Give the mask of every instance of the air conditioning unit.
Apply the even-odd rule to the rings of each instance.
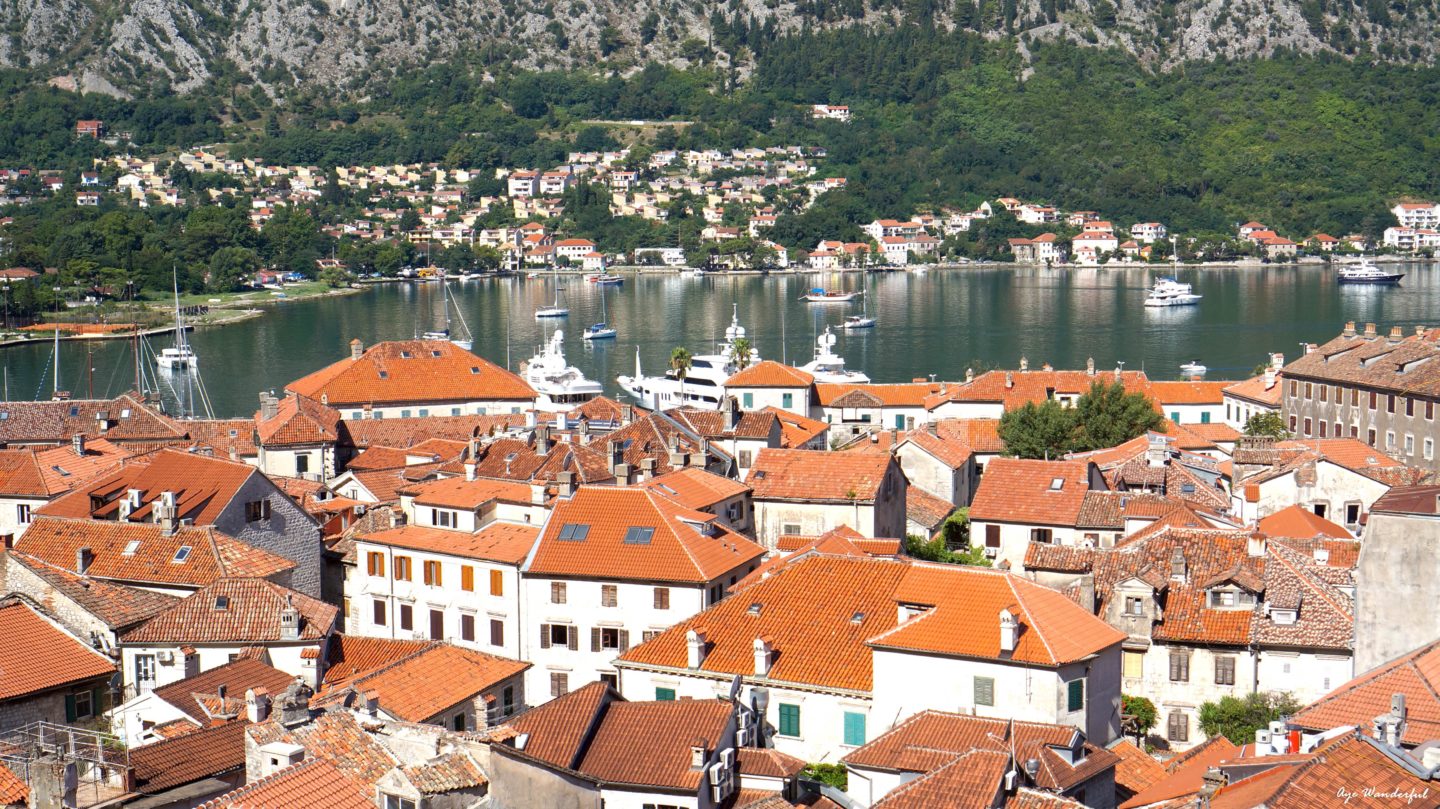
[[[170,650],[161,650],[156,655],[158,662],[164,665],[171,665],[174,661],[174,652]]]

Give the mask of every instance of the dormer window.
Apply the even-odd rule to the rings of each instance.
[[[1297,610],[1282,609],[1271,609],[1271,618],[1274,623],[1278,625],[1292,625],[1297,622]]]
[[[1241,609],[1252,608],[1256,602],[1255,594],[1243,590],[1226,588],[1227,589],[1214,589],[1209,592],[1208,607],[1222,609]]]

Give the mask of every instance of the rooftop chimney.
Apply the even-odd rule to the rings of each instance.
[[[974,373],[973,368],[967,367],[965,375],[965,382],[969,383],[973,382],[974,378]]]
[[[358,360],[363,356],[364,350],[363,343],[358,339],[352,339],[349,344],[350,350],[350,358],[353,360]]]
[[[1007,371],[1005,374],[1005,387],[1008,389],[1014,387],[1013,374]]]
[[[1348,321],[1345,325],[1342,335],[1346,337],[1354,337],[1356,334],[1356,325],[1354,321]]]
[[[589,420],[585,419],[581,419],[578,424],[577,431],[579,438],[580,445],[588,445],[590,442]]]
[[[753,641],[754,659],[754,675],[761,677],[767,676],[773,663],[773,650],[769,639],[765,637],[758,637]]]
[[[164,490],[153,506],[154,520],[161,526],[162,536],[172,536],[175,532],[178,523],[177,514],[176,498],[174,492]]]
[[[691,769],[700,769],[704,767],[708,754],[708,744],[706,740],[702,739],[697,739],[692,742],[690,749],[691,751]]]
[[[1364,335],[1366,338],[1373,339],[1377,336],[1376,324],[1372,323],[1366,323],[1364,329]]]
[[[1222,770],[1216,767],[1211,767],[1206,770],[1202,777],[1202,786],[1198,794],[1202,806],[1208,806],[1209,802],[1228,782],[1228,778]]]
[[[294,607],[291,597],[287,594],[285,607],[281,610],[279,616],[281,640],[288,641],[300,640],[300,612]]]
[[[1403,340],[1403,332],[1402,328],[1398,326],[1393,326],[1389,334],[1388,342],[1392,343],[1397,343]]]
[[[1276,375],[1276,369],[1272,366],[1266,366],[1263,376],[1264,386],[1265,390],[1270,390],[1275,386],[1277,378]]]
[[[620,486],[628,486],[633,482],[631,477],[632,467],[628,464],[622,463],[614,466],[613,473],[616,480],[616,484]]]
[[[568,415],[562,412],[556,414],[555,428],[557,432],[566,432],[569,428],[569,422]]]
[[[535,453],[543,455],[547,454],[551,446],[551,434],[549,426],[541,426],[535,429]]]
[[[1023,372],[1028,371],[1028,360],[1025,356],[1020,357],[1019,370]]]
[[[1005,653],[1014,653],[1017,644],[1019,628],[1015,616],[1007,609],[1002,609],[999,614],[1000,652]]]
[[[1116,382],[1121,381],[1122,377],[1122,373],[1121,366],[1117,365],[1113,372],[1113,377]]]
[[[1267,539],[1264,534],[1254,533],[1249,536],[1248,541],[1248,555],[1252,557],[1261,557],[1265,556],[1267,548]]]
[[[1089,376],[1094,376],[1096,372],[1095,362],[1093,357],[1088,357],[1086,364],[1086,374]]]
[[[380,696],[378,691],[374,690],[369,690],[363,693],[362,698],[363,703],[366,714],[373,718],[378,718],[379,714],[379,702]]]
[[[268,718],[270,706],[270,700],[267,689],[260,687],[247,690],[246,695],[246,713],[248,721],[252,724],[263,722]]]
[[[537,425],[537,414],[535,410],[531,409],[526,411],[525,414],[524,426],[526,430],[534,430]]]
[[[643,483],[655,477],[656,459],[648,457],[641,460],[639,466],[640,470],[638,480]]]
[[[86,439],[83,433],[76,433],[72,438],[72,448],[76,455],[83,457],[85,454]]]
[[[741,410],[739,400],[733,396],[727,396],[724,403],[726,418],[726,427],[733,430],[739,423],[741,416]]]
[[[1152,433],[1148,436],[1146,456],[1148,467],[1161,467],[1167,465],[1169,458],[1168,441],[1163,435]]]
[[[633,405],[626,404],[621,407],[621,426],[627,426],[634,420],[634,409]]]
[[[556,477],[559,497],[566,498],[573,496],[575,489],[574,476],[573,472],[567,470],[559,473]]]
[[[1177,547],[1174,551],[1171,558],[1171,578],[1185,579],[1187,573],[1187,566],[1185,557],[1181,549]]]
[[[1270,366],[1277,371],[1283,369],[1285,361],[1283,353],[1277,353],[1279,352],[1270,354]]]
[[[475,481],[477,478],[477,465],[473,456],[469,456],[463,464],[465,481]]]
[[[697,669],[703,664],[706,654],[706,638],[704,630],[691,629],[686,632],[687,648],[687,668]]]
[[[80,575],[85,575],[93,559],[92,549],[89,547],[81,547],[76,550],[75,572]]]
[[[278,413],[278,400],[271,392],[262,392],[259,394],[260,408],[260,417],[262,421],[267,421],[274,418]]]

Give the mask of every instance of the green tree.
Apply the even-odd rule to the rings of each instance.
[[[221,248],[214,253],[210,260],[207,287],[212,292],[229,292],[234,291],[247,284],[261,265],[260,257],[254,251],[247,248],[230,246]]]
[[[1253,415],[1247,420],[1244,426],[1244,434],[1248,436],[1271,436],[1282,439],[1289,437],[1289,433],[1281,414],[1276,412],[1261,412]]]
[[[847,789],[848,779],[848,772],[845,765],[836,763],[811,763],[804,768],[803,775],[841,791]]]
[[[683,405],[684,399],[684,382],[692,363],[691,353],[682,346],[673,349],[670,358],[670,367],[675,373],[680,383],[680,399]]]
[[[732,345],[730,360],[736,366],[738,370],[743,370],[749,366],[751,359],[753,347],[750,339],[746,337],[740,337],[735,340]]]
[[[983,567],[991,567],[991,561],[985,556],[984,549],[965,545],[952,550],[946,547],[946,540],[943,533],[930,540],[915,535],[907,535],[904,545],[905,553],[913,558],[941,563]]]
[[[1087,393],[1083,394],[1076,403],[1077,432],[1073,449],[1077,451],[1088,451],[1116,446],[1152,430],[1163,431],[1164,418],[1145,394],[1138,392],[1127,392],[1121,382],[1095,382]]]
[[[1122,732],[1135,735],[1138,740],[1142,740],[1155,726],[1158,720],[1158,713],[1156,707],[1152,701],[1145,697],[1122,694]]]
[[[1200,708],[1198,717],[1201,729],[1208,737],[1223,735],[1234,744],[1241,745],[1253,742],[1257,730],[1265,728],[1272,722],[1297,711],[1302,706],[1287,692],[1257,692],[1238,698],[1230,696],[1223,697],[1217,702],[1205,702]]]
[[[1055,400],[1047,400],[1041,403],[1028,402],[1021,406],[1005,412],[1002,416],[998,431],[1007,455],[1020,458],[1037,459],[1055,459],[1073,450],[1077,430],[1076,409],[1065,407]]]

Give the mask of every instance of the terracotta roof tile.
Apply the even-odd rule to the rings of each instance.
[[[329,690],[342,687],[356,678],[401,661],[435,645],[436,641],[405,640],[386,638],[376,638],[338,634],[330,638],[326,656],[327,664],[319,693],[324,696]]]
[[[941,806],[957,809],[989,809],[1002,791],[1002,778],[1011,765],[1009,753],[987,750],[973,750],[954,757],[947,763],[921,777],[903,784],[890,792],[874,804],[874,809],[930,809]]]
[[[691,743],[696,740],[705,740],[707,748],[712,750],[720,743],[733,719],[734,708],[727,701],[696,699],[689,700],[646,702],[615,701],[609,704],[576,769],[585,774],[607,782],[633,784],[691,791],[699,788],[706,771],[691,767]]]
[[[646,488],[656,491],[674,501],[684,508],[696,511],[705,510],[733,497],[745,494],[750,489],[744,483],[694,467],[687,467],[654,478],[642,484]]]
[[[462,702],[472,700],[483,692],[525,671],[531,664],[446,644],[436,644],[380,668],[347,681],[344,686],[361,693],[377,692],[382,710],[404,721],[421,723]],[[329,704],[342,695],[338,689],[331,689],[315,701],[317,705]]]
[[[16,496],[55,497],[112,472],[130,456],[129,452],[106,440],[98,439],[86,442],[82,454],[77,454],[71,445],[44,449],[21,449],[0,451],[0,494]]]
[[[915,487],[907,490],[906,503],[907,521],[925,526],[932,537],[956,509],[953,503],[930,494],[922,489]]]
[[[289,809],[300,806],[310,809],[374,809],[374,803],[368,797],[367,791],[363,791],[331,762],[322,758],[312,758],[246,785],[201,805],[200,809]]]
[[[970,383],[950,386],[945,393],[937,396],[927,403],[927,408],[932,409],[948,402],[999,403],[1007,410],[1019,407],[1028,402],[1040,403],[1056,394],[1079,395],[1086,393],[1093,384],[1111,384],[1114,380],[1114,373],[1102,371],[1092,375],[1084,371],[1048,371],[1042,370],[1008,371],[995,370],[979,375]],[[1121,373],[1121,380],[1127,389],[1148,392],[1151,382],[1143,372],[1127,371]]]
[[[69,442],[74,434],[102,437],[113,442],[182,440],[186,432],[173,421],[129,393],[110,400],[71,400],[63,401],[7,402],[0,406],[0,443],[9,444]]]
[[[578,765],[585,741],[609,702],[620,699],[619,693],[602,681],[596,681],[527,711],[508,721],[507,726],[519,733],[529,735],[524,753],[528,756],[558,767],[573,769]]]
[[[180,527],[170,536],[165,536],[160,525],[153,523],[120,523],[108,521],[38,517],[16,544],[16,550],[57,567],[72,568],[80,548],[89,548],[92,555],[86,574],[91,577],[138,583],[202,587],[224,576],[272,576],[295,567],[293,562],[249,545],[210,528]],[[175,561],[183,547],[192,548],[181,561]]]
[[[1081,461],[1052,461],[997,458],[986,464],[985,472],[970,508],[971,521],[1024,523],[1038,525],[1075,526],[1090,487],[1090,463]]]
[[[375,783],[399,763],[396,757],[360,726],[359,721],[352,713],[341,711],[323,713],[308,723],[289,729],[278,722],[278,712],[272,711],[271,720],[247,728],[251,740],[260,746],[277,740],[305,747],[305,757],[329,761],[342,773],[352,786],[367,794],[373,794]]]
[[[483,786],[489,782],[470,754],[460,751],[448,752],[422,765],[403,768],[403,773],[413,786],[422,793],[429,795],[440,794]]]
[[[1363,673],[1297,712],[1290,720],[1293,725],[1310,730],[1322,731],[1346,725],[1368,728],[1374,718],[1389,712],[1391,695],[1402,692],[1406,698],[1407,721],[1402,732],[1401,744],[1412,746],[1440,737],[1440,641],[1435,641]]]
[[[1277,374],[1268,384],[1265,375],[1259,375],[1243,381],[1233,383],[1224,389],[1223,393],[1232,396],[1268,406],[1278,407],[1283,397],[1283,381]]]
[[[999,436],[999,419],[944,419],[934,422],[937,434],[947,440],[955,440],[968,446],[976,453],[989,454],[998,454],[1004,451],[1004,443]]]
[[[769,360],[765,360],[750,366],[729,378],[725,383],[726,388],[749,387],[761,388],[766,387],[808,387],[814,383],[813,375],[793,367]]]
[[[167,490],[176,496],[176,519],[191,519],[196,526],[212,525],[252,476],[263,475],[258,469],[248,464],[174,450],[162,450],[148,457],[148,462],[130,462],[112,474],[101,477],[47,504],[39,513],[63,517],[117,519],[122,499],[128,490],[139,490],[141,504],[129,514],[129,521],[136,522],[152,520],[152,506]]]
[[[881,496],[882,484],[895,461],[887,454],[855,453],[836,453],[808,450],[763,449],[757,455],[747,480],[756,500],[832,501],[869,503]]]
[[[1132,809],[1195,794],[1200,789],[1204,772],[1219,762],[1234,755],[1239,749],[1222,736],[1215,736],[1188,752],[1167,777],[1158,781],[1135,795],[1121,805],[1121,809]]]
[[[714,516],[685,509],[650,489],[583,486],[569,499],[557,500],[526,570],[528,575],[581,576],[595,578],[706,583],[738,569],[743,570],[764,556],[763,549],[748,539],[713,524]],[[579,540],[570,540],[571,526],[583,526]],[[708,526],[704,534],[697,526]]]
[[[261,444],[267,447],[332,443],[338,442],[340,415],[338,411],[315,400],[292,392],[278,403],[276,414],[269,419],[262,419],[259,411],[255,416],[255,430],[258,434]]]
[[[515,504],[532,504],[532,492],[528,484],[493,480],[466,480],[462,478],[445,478],[410,486],[402,493],[411,495],[417,505],[476,510],[489,503],[500,501]]]
[[[173,739],[164,740],[132,749],[128,757],[135,777],[135,791],[143,795],[153,795],[193,782],[242,770],[245,766],[245,721],[234,721],[210,728],[199,729]]]
[[[1353,535],[1341,526],[1318,516],[1313,512],[1297,504],[1260,519],[1257,526],[1259,531],[1273,537],[1287,537],[1302,538],[1325,537],[1347,539],[1352,539]]]
[[[1114,776],[1117,788],[1123,790],[1130,795],[1137,794],[1167,776],[1167,772],[1164,766],[1152,756],[1141,749],[1128,739],[1123,738],[1109,745],[1108,750],[1119,757]]]
[[[13,603],[0,605],[0,636],[6,639],[0,646],[0,701],[21,698],[48,690],[112,675],[116,672],[114,663],[25,604]]]
[[[789,778],[798,774],[807,766],[807,762],[774,749],[745,747],[738,750],[738,772],[742,775],[749,775],[773,778]]]
[[[258,578],[222,578],[188,596],[172,607],[120,637],[123,644],[180,643],[220,643],[249,645],[282,640],[280,616],[291,605],[299,612],[299,641],[317,641],[329,635],[336,626],[338,615],[336,607],[270,581]]]
[[[255,443],[256,433],[254,418],[235,419],[197,419],[184,422],[188,440],[174,442],[173,446],[231,459],[252,458],[258,456],[258,448]]]
[[[793,449],[804,447],[827,432],[829,426],[826,422],[797,415],[772,406],[763,409],[767,412],[773,413],[781,423],[781,447]]]
[[[1317,749],[1309,759],[1295,766],[1281,766],[1270,771],[1223,787],[1211,800],[1211,809],[1247,809],[1262,805],[1270,809],[1303,809],[1336,804],[1338,795],[1372,789],[1371,797],[1363,792],[1364,804],[1379,806],[1404,800],[1406,795],[1424,796],[1420,800],[1433,799],[1434,782],[1417,775],[1394,759],[1377,741],[1357,732],[1339,737]],[[1359,783],[1366,785],[1358,791],[1354,785]]]
[[[510,564],[518,564],[525,559],[539,536],[540,526],[501,522],[493,522],[474,533],[412,525],[370,533],[357,535],[358,540],[398,547]]]
[[[1146,393],[1160,405],[1219,405],[1223,402],[1222,391],[1235,383],[1228,381],[1171,381],[1151,380]]]
[[[114,630],[124,630],[155,615],[174,605],[180,599],[174,596],[79,575],[68,570],[13,550],[9,556],[11,562],[20,565],[42,579],[61,595],[71,600]]]
[[[344,419],[341,423],[341,444],[359,447],[382,446],[396,448],[408,448],[435,438],[466,442],[473,436],[484,436],[510,429],[522,427],[525,422],[525,414],[511,414],[413,417],[407,418],[362,419]]]
[[[969,462],[974,452],[972,447],[957,438],[942,437],[924,430],[915,430],[908,433],[904,443],[913,444],[947,465],[950,469],[957,469]]]
[[[286,389],[334,407],[353,408],[368,404],[390,405],[505,400],[533,401],[536,394],[520,377],[445,340],[382,342],[367,349],[359,359],[346,358],[290,383]]]
[[[941,383],[919,383],[877,384],[853,384],[815,383],[817,405],[824,407],[842,406],[840,401],[848,395],[858,392],[863,393],[880,406],[897,407],[924,407],[928,397],[940,390]]]
[[[1284,368],[1285,377],[1362,386],[1406,395],[1413,394],[1432,396],[1440,394],[1440,367],[1433,360],[1440,351],[1430,333],[1420,337],[1408,335],[1396,343],[1383,336],[1369,337],[1359,334],[1348,337],[1342,334],[1295,359]]]
[[[196,695],[217,695],[223,687],[228,697],[243,699],[246,689],[265,688],[272,696],[278,696],[296,677],[255,659],[241,658],[190,677],[154,689],[155,696],[183,711],[186,715],[203,724],[208,723],[211,717],[198,700]]]
[[[0,805],[7,806],[23,807],[28,806],[29,789],[27,783],[7,767],[0,766]]]
[[[767,411],[738,411],[733,422],[724,412],[686,407],[664,411],[664,416],[673,420],[695,433],[711,440],[727,440],[735,438],[757,440],[767,440],[780,434],[779,418]]]

